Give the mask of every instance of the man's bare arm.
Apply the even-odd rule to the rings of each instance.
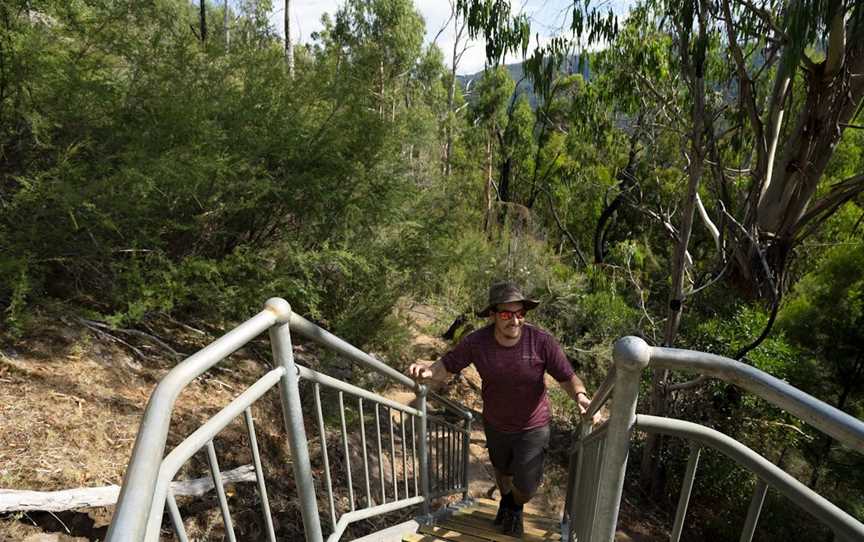
[[[441,358],[430,365],[422,363],[415,363],[410,366],[408,370],[408,376],[421,383],[443,383],[453,375],[445,368]]]
[[[584,414],[590,404],[591,400],[583,383],[579,377],[575,374],[568,380],[562,381],[558,383],[565,391],[578,405],[581,413]]]

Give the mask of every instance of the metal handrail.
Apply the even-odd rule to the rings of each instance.
[[[164,453],[174,404],[180,392],[193,380],[278,322],[284,321],[287,315],[278,310],[282,307],[267,302],[264,310],[179,364],[162,379],[152,394],[145,410],[123,483],[112,523],[108,531],[107,540],[141,540],[145,535],[146,517],[141,514],[141,510],[150,510],[157,478],[152,473],[157,472]]]
[[[821,401],[783,381],[749,365],[717,355],[673,348],[651,347],[650,363],[653,368],[694,372],[717,378],[740,387],[760,397],[775,406],[790,412],[819,430],[860,453],[864,453],[864,422],[836,408]]]
[[[214,437],[241,414],[245,417],[268,540],[276,542],[250,405],[278,385],[306,537],[308,542],[324,542],[321,527],[298,386],[301,379],[309,381],[314,389],[316,411],[333,529],[326,541],[337,542],[351,522],[418,504],[427,518],[432,497],[462,492],[467,497],[467,468],[472,414],[460,404],[444,399],[445,407],[460,414],[462,426],[427,415],[427,388],[348,343],[293,313],[287,301],[275,297],[266,302],[264,310],[178,365],[156,386],[146,409],[106,541],[157,540],[166,506],[179,541],[188,541],[179,508],[169,487],[173,478],[193,455],[205,448],[229,541],[236,540],[213,441]],[[276,368],[267,373],[165,455],[165,449],[174,401],[187,384],[268,329]],[[414,390],[419,400],[416,409],[294,363],[291,335],[292,331]],[[336,517],[320,394],[322,386],[338,393],[343,448],[347,470],[350,510]],[[358,406],[365,482],[365,507],[355,508],[343,393],[354,396]],[[374,404],[381,496],[379,504],[372,499],[363,401]],[[381,433],[382,425],[389,426],[389,453],[392,500],[388,503]],[[401,443],[401,480],[396,476],[397,442]],[[381,424],[380,407],[387,409],[387,424]],[[410,442],[407,436],[406,420],[410,420]],[[392,413],[399,412],[397,430]],[[413,496],[409,484],[409,471],[413,479]]]
[[[590,403],[586,410],[586,413],[582,416],[583,420],[590,420],[606,403],[609,399],[614,389],[615,379],[616,375],[615,366],[613,365],[608,372],[606,377],[594,394]]]
[[[291,312],[288,322],[292,331],[329,349],[349,359],[367,367],[417,392],[421,392],[421,385],[404,374],[396,370],[320,327],[307,320],[298,314]]]
[[[563,522],[565,541],[577,537],[578,542],[610,542],[614,539],[631,436],[634,428],[666,432],[709,444],[756,472],[759,478],[742,535],[742,540],[751,540],[768,484],[775,487],[831,527],[841,536],[862,539],[864,525],[787,475],[737,441],[710,429],[683,421],[635,414],[642,371],[647,367],[696,372],[732,383],[793,414],[854,450],[864,453],[864,422],[849,415],[756,368],[721,356],[679,349],[651,347],[638,337],[626,337],[616,341],[613,351],[613,369],[598,390],[588,410],[590,416],[599,410],[611,395],[610,417],[603,432],[591,432],[585,420],[571,457]],[[673,542],[679,538],[699,457],[699,449],[695,446],[689,459],[673,531]]]
[[[851,540],[864,540],[864,526],[853,517],[748,447],[734,439],[716,430],[694,423],[676,419],[646,415],[636,415],[636,427],[641,430],[685,438],[715,449],[756,474],[759,478],[791,500],[804,510],[813,515],[829,526],[837,533]],[[691,481],[694,473],[689,473]]]

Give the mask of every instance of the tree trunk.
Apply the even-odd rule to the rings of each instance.
[[[679,329],[684,301],[684,281],[686,273],[686,258],[694,217],[699,184],[703,171],[704,152],[702,139],[705,125],[705,94],[704,71],[706,20],[706,7],[703,0],[695,8],[699,13],[699,35],[696,42],[701,51],[697,50],[692,60],[690,56],[689,29],[682,29],[681,51],[683,68],[691,86],[693,128],[690,137],[690,162],[688,170],[688,189],[683,205],[682,223],[678,233],[678,240],[672,265],[672,286],[669,298],[669,309],[663,345],[669,347],[673,345]],[[665,491],[659,466],[659,458],[663,443],[655,433],[649,433],[641,462],[641,484],[657,498]],[[662,417],[667,414],[668,402],[666,387],[668,371],[654,371],[652,378],[651,414]]]
[[[485,151],[486,169],[486,176],[484,190],[484,222],[483,227],[487,235],[491,235],[492,194],[493,172],[492,147],[492,135],[488,134]]]
[[[445,147],[444,174],[448,179],[452,170],[453,122],[454,124],[454,107],[456,84],[456,75],[459,58],[458,49],[462,32],[464,28],[464,20],[461,29],[459,23],[459,16],[454,5],[450,5],[453,11],[454,25],[456,32],[452,51],[451,78],[448,89],[447,108],[447,121],[445,127],[446,138]]]
[[[291,0],[285,0],[284,24],[285,28],[285,56],[289,77],[293,79],[294,75],[294,61],[293,44],[291,36],[291,25],[290,21],[291,5]]]
[[[230,51],[230,44],[229,21],[229,9],[228,0],[224,0],[223,25],[225,36],[225,43],[226,51]]]
[[[200,9],[199,13],[200,25],[200,38],[203,44],[206,40],[207,35],[206,14],[206,0],[200,0]]]

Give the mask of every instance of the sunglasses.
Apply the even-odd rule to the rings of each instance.
[[[505,310],[495,311],[502,320],[510,320],[515,316],[521,319],[524,319],[527,311],[522,309],[515,311],[509,311]]]

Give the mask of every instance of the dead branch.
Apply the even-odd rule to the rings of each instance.
[[[79,322],[91,329],[96,328],[101,330],[105,333],[112,331],[144,339],[153,343],[167,352],[176,359],[181,359],[186,356],[177,351],[165,342],[157,337],[149,333],[134,329],[120,328],[115,328],[103,322],[95,321],[82,318],[78,318]],[[136,349],[127,343],[118,339],[123,344],[133,349],[142,357],[144,357],[140,350]]]
[[[101,487],[83,488],[46,492],[23,490],[0,489],[0,513],[20,511],[42,511],[57,512],[75,509],[109,506],[116,504],[121,488],[115,484]],[[194,479],[172,482],[171,489],[175,496],[192,496],[199,497],[210,491],[215,487],[211,476]],[[222,473],[223,484],[254,482],[256,478],[254,467],[250,465],[246,465]]]
[[[557,213],[551,194],[548,190],[544,190],[547,196],[549,206],[559,230],[565,235],[572,245],[582,266],[587,268],[587,263],[577,241],[561,221]]]
[[[137,356],[141,359],[146,359],[145,355],[142,351],[120,338],[104,330],[99,328],[99,326],[92,325],[89,321],[82,318],[76,319],[83,325],[98,335],[110,341],[118,343],[128,348]],[[136,366],[136,364],[130,363],[127,360],[126,365],[135,370],[140,369],[140,366]]]

